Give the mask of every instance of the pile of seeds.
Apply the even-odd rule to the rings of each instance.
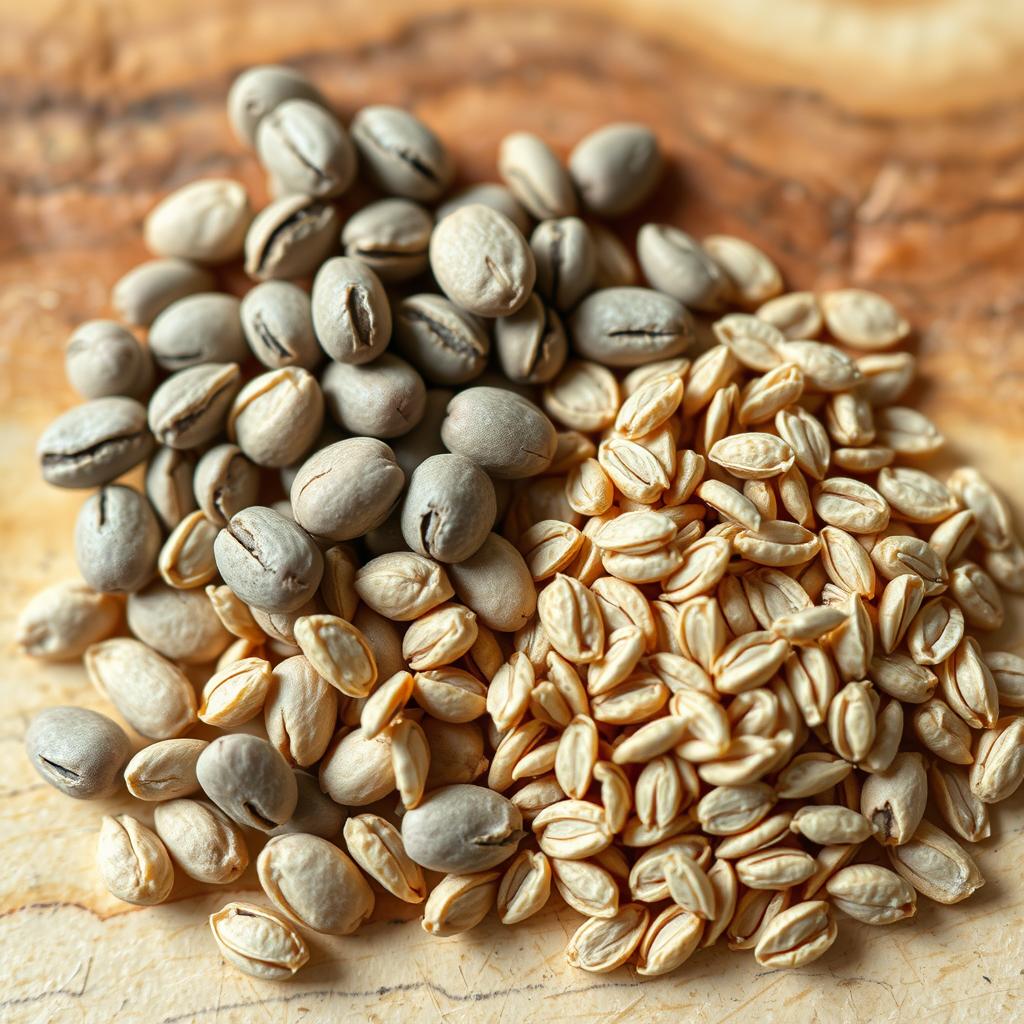
[[[910,328],[883,297],[859,290],[787,293],[772,260],[749,243],[723,234],[698,241],[671,225],[645,224],[635,242],[645,288],[622,241],[592,218],[632,211],[653,189],[662,164],[655,138],[640,124],[611,125],[581,140],[564,165],[540,137],[518,132],[500,144],[500,184],[474,185],[440,203],[454,172],[443,144],[407,111],[368,106],[344,129],[309,80],[268,66],[241,75],[228,98],[234,131],[257,150],[275,199],[254,216],[245,189],[230,180],[200,180],[166,197],[145,220],[153,258],[117,282],[112,301],[125,324],[94,320],[75,331],[67,348],[67,376],[86,401],[51,424],[38,444],[43,476],[56,486],[91,489],[74,531],[81,579],[44,590],[23,613],[19,639],[32,656],[84,660],[90,680],[134,732],[152,742],[138,750],[111,718],[70,706],[41,712],[25,737],[31,761],[45,780],[75,798],[107,797],[122,787],[153,805],[153,829],[128,814],[102,819],[98,872],[115,897],[144,905],[167,900],[177,871],[209,885],[235,882],[266,835],[256,866],[270,907],[230,902],[209,919],[223,957],[259,978],[287,978],[309,958],[299,928],[349,935],[373,913],[376,886],[423,908],[423,929],[441,937],[471,930],[492,910],[509,926],[540,912],[554,891],[585,918],[566,948],[571,965],[604,972],[632,960],[641,975],[665,974],[720,938],[770,967],[803,966],[834,943],[841,914],[879,926],[913,916],[918,895],[955,904],[984,883],[964,845],[990,836],[988,805],[1014,793],[1024,776],[1024,658],[982,650],[975,635],[1002,624],[1001,587],[1024,593],[1024,553],[1003,498],[970,467],[941,480],[919,467],[944,441],[931,421],[899,401],[914,377],[914,356],[893,350]],[[216,291],[216,267],[241,258],[255,284],[241,299]],[[225,732],[211,742],[186,736],[200,721]],[[147,461],[143,488],[115,480]]]

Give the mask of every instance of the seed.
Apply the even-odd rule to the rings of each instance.
[[[847,761],[858,762],[866,757],[875,739],[876,723],[875,714],[877,699],[870,682],[850,682],[839,691],[829,706],[827,720],[829,738],[836,752]]]
[[[612,833],[601,807],[587,801],[570,799],[562,801],[542,810],[533,820],[532,826],[542,850],[550,857],[569,860],[583,859],[598,853],[611,844]]]
[[[740,881],[752,889],[781,889],[793,887],[809,878],[815,867],[813,858],[801,851],[781,849],[768,849],[750,854],[737,861],[736,866],[737,875]]]
[[[122,603],[116,595],[95,592],[83,583],[71,581],[50,586],[34,596],[21,613],[16,629],[16,642],[32,657],[57,661],[80,657],[90,645],[106,639],[116,629],[122,614]]]
[[[892,653],[902,640],[915,618],[924,598],[924,584],[920,577],[912,575],[904,575],[897,577],[886,585],[879,603],[879,631],[883,646],[887,653]]]
[[[890,696],[909,703],[920,704],[930,699],[938,683],[937,676],[926,667],[918,664],[907,655],[899,651],[883,656],[874,656],[868,670],[872,680],[879,689]]]
[[[970,789],[983,803],[995,803],[1006,799],[1016,791],[1024,779],[1024,744],[1021,737],[1024,732],[1024,716],[1009,716],[1000,719],[982,733],[977,742],[973,764],[970,770]]]
[[[916,892],[902,877],[883,867],[871,864],[860,864],[841,869],[826,882],[826,889],[838,908],[851,917],[869,924],[882,925],[913,917],[916,912]]]
[[[889,848],[889,855],[893,868],[918,891],[939,903],[950,904],[961,902],[984,884],[984,879],[973,860],[960,845],[935,826],[924,820],[919,825],[912,838],[902,845]]]
[[[783,520],[766,520],[756,531],[742,530],[733,537],[733,547],[738,554],[760,565],[779,567],[799,565],[809,561],[819,550],[820,542],[814,534],[795,523]]]
[[[360,724],[363,735],[371,739],[380,734],[393,723],[413,693],[415,685],[413,676],[405,671],[400,671],[379,685],[363,705],[360,717]]]
[[[630,782],[623,769],[617,765],[607,761],[598,761],[594,769],[594,778],[600,787],[600,799],[604,809],[605,821],[613,833],[621,833],[625,828],[632,801]]]
[[[814,506],[819,516],[830,524],[852,533],[863,534],[877,533],[885,529],[889,520],[889,506],[884,497],[865,483],[849,478],[835,477],[814,486]]]
[[[245,723],[261,712],[271,680],[271,665],[266,660],[258,658],[246,658],[238,661],[212,676],[203,688],[202,701],[198,711],[198,718],[205,723],[222,727],[230,727]]]
[[[919,456],[930,454],[939,450],[945,445],[945,439],[928,418],[913,409],[897,406],[891,406],[877,410],[875,416],[877,441],[900,455]]]
[[[412,623],[406,632],[402,642],[402,652],[410,668],[415,671],[437,668],[453,663],[469,651],[477,639],[477,623],[475,613],[461,605],[440,605]]]
[[[829,393],[847,390],[859,384],[862,374],[854,361],[832,345],[806,340],[787,340],[780,345],[778,350],[782,362],[795,364],[802,370],[807,388]]]
[[[985,548],[992,551],[1004,550],[1011,545],[1013,538],[1012,520],[1009,508],[1004,498],[975,469],[964,467],[957,470],[949,477],[948,486],[960,503],[973,513],[976,526],[976,536]]]
[[[277,914],[251,904],[233,901],[209,917],[209,924],[219,949],[227,961],[244,972],[265,980],[283,980],[292,976],[308,961],[309,951],[298,931]]]
[[[196,722],[196,697],[192,685],[178,667],[138,640],[126,638],[115,638],[92,645],[85,654],[86,671],[97,690],[113,702],[127,722],[138,732],[153,739],[164,739],[179,736]]]
[[[718,513],[749,530],[756,532],[761,529],[761,516],[754,504],[734,488],[717,480],[706,480],[697,487],[697,496]]]
[[[372,912],[374,904],[373,893],[357,867],[347,855],[324,838],[304,834],[285,834],[270,838],[257,860],[258,875],[264,891],[277,908],[293,920],[315,931],[337,935],[353,934]]]
[[[643,939],[649,922],[649,911],[638,904],[626,904],[611,918],[590,918],[575,932],[566,948],[566,959],[570,965],[594,973],[608,973],[626,962]]]
[[[593,720],[584,715],[577,715],[567,726],[559,741],[554,766],[557,781],[568,797],[582,800],[589,788],[598,756],[598,734]]]
[[[703,244],[708,253],[721,270],[726,280],[726,291],[737,303],[745,307],[755,307],[782,292],[782,280],[779,271],[767,255],[751,243],[732,236],[720,234],[706,237]]]
[[[821,298],[821,307],[828,330],[838,341],[852,348],[873,351],[890,347],[906,337],[910,330],[909,324],[901,317],[890,302],[878,294],[860,289],[845,289],[824,293]]]
[[[801,835],[820,845],[832,845],[860,843],[869,838],[873,832],[872,825],[863,815],[842,806],[819,805],[804,807],[797,811],[790,823],[790,830]]]
[[[956,834],[970,842],[977,842],[989,836],[991,832],[987,805],[971,790],[969,773],[964,768],[946,765],[939,761],[934,761],[929,770],[930,793],[933,801],[947,823]]]
[[[249,856],[242,830],[213,804],[187,799],[172,799],[157,804],[154,813],[154,829],[174,860],[187,876],[200,882],[212,884],[225,884],[235,881],[248,866]]]
[[[376,557],[356,573],[355,588],[360,598],[380,614],[402,621],[415,619],[453,596],[452,587],[443,568],[429,558],[409,552],[397,552]]]
[[[998,697],[993,678],[981,655],[977,642],[972,637],[965,637],[940,666],[939,677],[940,688],[947,703],[972,728],[992,728],[998,716]]]
[[[542,910],[550,896],[552,873],[551,862],[543,853],[525,850],[517,855],[506,870],[498,889],[497,902],[499,916],[503,924],[510,925],[527,919]]]
[[[451,785],[433,791],[415,808],[406,812],[401,823],[402,839],[407,853],[417,863],[430,870],[458,872],[484,871],[505,861],[514,853],[522,834],[520,813],[507,799],[483,787],[468,785]]]
[[[398,830],[384,819],[372,814],[363,814],[349,818],[344,827],[344,838],[349,853],[359,866],[389,892],[408,903],[421,903],[426,897],[426,886],[421,869],[406,853]]]
[[[916,736],[926,748],[940,757],[955,764],[971,764],[973,760],[970,728],[943,700],[931,699],[921,704],[913,713],[912,722]]]
[[[766,818],[754,826],[742,832],[734,834],[722,840],[716,849],[716,855],[722,859],[734,860],[776,845],[788,836],[793,816],[791,812],[784,811]]]
[[[350,731],[341,730],[327,748],[319,767],[320,788],[337,803],[350,807],[363,807],[375,802],[392,792],[396,782],[391,753],[390,732],[383,732],[372,739],[365,736],[359,727]]]
[[[583,860],[561,860],[555,859],[551,863],[555,887],[567,904],[576,911],[592,918],[613,918],[619,910],[619,890],[615,879],[610,872],[598,864]]]
[[[852,765],[835,755],[825,752],[813,752],[798,755],[780,772],[775,786],[778,797],[782,799],[799,799],[822,793],[843,781],[852,772]]]
[[[910,753],[897,754],[889,769],[869,775],[863,786],[861,797],[861,812],[871,825],[878,840],[883,845],[898,846],[910,841],[923,816],[927,800],[927,781],[921,755]]]
[[[821,332],[824,324],[822,314],[817,297],[811,292],[792,292],[777,297],[766,302],[756,310],[757,318],[773,325],[789,339],[814,338]]]
[[[377,667],[374,655],[364,635],[353,625],[335,616],[325,615],[302,616],[295,622],[295,638],[298,645],[315,670],[333,686],[348,696],[361,697],[368,695],[377,677]]]
[[[761,933],[755,946],[755,959],[763,966],[775,968],[801,967],[819,958],[831,947],[839,934],[828,903],[821,901],[809,901],[797,904],[777,914]]]
[[[138,799],[149,801],[167,800],[191,795],[200,789],[196,773],[196,765],[199,756],[208,744],[205,740],[181,738],[161,741],[142,748],[128,763],[124,772],[125,783],[130,793]]]
[[[141,905],[153,905],[163,902],[170,894],[174,880],[173,868],[166,848],[156,834],[129,815],[120,815],[116,817],[106,816],[102,819],[97,852],[97,866],[105,885],[112,895],[126,902]]]
[[[995,683],[1000,704],[1010,707],[1024,706],[1024,658],[1008,652],[987,652],[984,657]]]
[[[711,920],[715,915],[715,894],[707,875],[691,858],[677,853],[666,859],[665,874],[671,897],[676,904],[705,920]]]
[[[482,921],[496,901],[499,885],[500,872],[488,871],[469,875],[447,875],[431,892],[424,906],[423,929],[429,934],[440,937],[461,934],[472,929]]]
[[[721,693],[738,694],[764,684],[780,669],[789,652],[789,645],[786,640],[763,631],[758,631],[738,637],[723,650],[714,661],[713,669],[716,687]]]
[[[924,471],[905,467],[885,468],[879,470],[877,481],[880,494],[886,499],[893,510],[911,522],[928,523],[944,520],[958,510],[957,499],[942,483]]]
[[[571,524],[555,520],[543,520],[529,528],[520,538],[518,546],[524,556],[534,581],[543,580],[561,571],[575,558],[583,544],[583,534]]]
[[[870,550],[872,560],[880,575],[890,580],[907,573],[919,576],[924,580],[925,594],[935,594],[945,586],[948,576],[946,567],[936,552],[925,542],[915,537],[894,534],[881,540]]]
[[[426,785],[430,760],[430,748],[425,734],[419,723],[409,718],[403,718],[390,727],[392,765],[397,789],[406,809],[415,807],[421,802]]]

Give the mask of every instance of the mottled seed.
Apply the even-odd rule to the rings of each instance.
[[[460,208],[439,222],[430,240],[430,265],[439,285],[451,300],[469,312],[488,317],[512,315],[525,304],[534,285],[536,269],[533,253],[520,232],[507,217],[487,206],[476,204]]]
[[[147,428],[145,408],[138,401],[123,397],[103,397],[84,403],[69,410],[48,426],[39,439],[36,449],[43,477],[49,483],[60,487],[83,488],[104,484],[126,472],[149,455],[154,439]]]
[[[446,190],[452,175],[452,165],[444,146],[433,132],[410,112],[396,107],[379,105],[365,107],[357,113],[351,124],[351,136],[359,152],[361,166],[366,169],[371,179],[386,193],[428,202],[436,199]]]
[[[111,292],[111,304],[120,317],[128,323],[137,326],[148,327],[162,311],[172,303],[191,294],[209,291],[215,284],[213,274],[188,260],[173,257],[149,260],[131,269],[116,282]]]
[[[314,274],[319,266],[336,249],[339,223],[338,215],[332,204],[300,193],[277,198],[255,216],[245,238],[245,271],[250,277],[260,281],[306,277]]]
[[[596,269],[596,255],[589,228],[577,217],[566,216],[559,219],[542,220],[530,235],[530,244],[536,266],[536,289],[552,306],[561,311],[570,310],[591,289]]]
[[[240,312],[241,326],[250,350],[263,365],[271,369],[295,365],[312,371],[324,357],[314,333],[310,297],[301,287],[285,281],[264,281],[248,291],[241,301]]]
[[[316,100],[298,97],[285,99],[259,120],[255,132],[255,145],[261,162],[282,191],[323,198],[336,196],[345,191],[354,179],[356,171],[356,152],[351,140],[337,119]]]
[[[120,786],[122,769],[130,754],[131,744],[120,726],[102,714],[88,709],[75,707],[55,707],[45,709],[34,717],[25,734],[25,751],[37,773],[47,782],[67,795],[80,800],[111,796]]]
[[[570,175],[584,203],[590,210],[603,216],[618,216],[636,207],[648,196],[661,175],[662,160],[656,138],[650,129],[640,123],[625,122],[607,125],[586,135],[570,153],[568,165]]]
[[[693,338],[693,321],[686,310],[676,299],[650,289],[624,287],[598,290],[584,299],[570,319],[569,328],[577,351],[584,357],[610,366],[631,367],[677,355],[687,349]]]
[[[232,902],[210,916],[209,923],[220,952],[229,963],[246,973],[264,980],[284,980],[290,977],[309,960],[309,950],[297,930],[276,914],[251,904]]]
[[[215,263],[225,262],[241,254],[246,231],[252,218],[252,212],[248,196],[242,184],[229,180],[213,178],[194,182],[179,189],[163,199],[147,216],[144,226],[146,245],[155,255]]]
[[[253,506],[237,513],[218,535],[214,545],[217,566],[223,578],[233,591],[248,604],[269,611],[290,612],[302,607],[315,593],[322,577],[323,559],[319,550],[304,530],[275,511],[261,506]]]

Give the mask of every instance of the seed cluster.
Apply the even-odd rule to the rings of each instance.
[[[310,956],[299,929],[350,935],[373,913],[376,885],[423,910],[423,929],[440,937],[469,931],[493,909],[510,926],[540,912],[553,892],[585,918],[565,950],[570,965],[602,973],[632,960],[639,975],[662,975],[721,938],[767,967],[802,967],[832,946],[841,914],[879,926],[914,916],[918,892],[945,904],[966,899],[984,880],[964,845],[990,836],[988,805],[1012,795],[1024,777],[1024,658],[982,649],[976,636],[1003,624],[1001,588],[1024,593],[1024,552],[1003,497],[968,466],[941,479],[920,467],[944,442],[928,418],[899,402],[915,375],[906,322],[885,298],[857,289],[786,293],[778,269],[756,246],[724,234],[699,240],[670,225],[645,224],[635,242],[644,288],[626,247],[592,216],[618,216],[645,200],[663,163],[653,134],[638,124],[612,125],[581,140],[564,165],[539,137],[508,135],[497,158],[504,185],[474,185],[439,205],[454,171],[441,141],[409,112],[379,105],[359,111],[346,132],[310,81],[283,67],[246,71],[228,97],[234,131],[257,151],[275,198],[254,217],[244,188],[227,180],[198,181],[166,197],[146,219],[145,238],[155,258],[118,281],[112,301],[126,323],[149,329],[146,346],[123,324],[96,320],[76,330],[67,349],[67,377],[87,401],[49,427],[38,444],[43,477],[59,487],[93,488],[74,531],[81,580],[49,587],[24,610],[18,638],[32,656],[84,660],[90,680],[146,744],[139,752],[109,717],[74,707],[42,711],[25,736],[31,762],[45,779],[72,797],[105,797],[121,788],[154,807],[152,829],[131,815],[103,818],[98,849],[99,876],[116,898],[145,905],[168,899],[176,870],[209,885],[236,881],[259,837],[258,879],[273,908],[230,902],[209,919],[224,959],[259,978],[289,978]],[[242,299],[215,291],[214,265],[241,259],[255,284]],[[380,197],[341,216],[357,174]],[[116,479],[148,459],[144,491]],[[212,742],[185,736],[199,721],[224,731]]]

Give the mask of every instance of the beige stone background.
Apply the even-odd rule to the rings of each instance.
[[[74,572],[69,531],[81,496],[44,487],[33,463],[34,440],[47,420],[74,401],[62,380],[62,344],[77,321],[106,312],[110,284],[141,257],[139,220],[158,195],[198,175],[235,174],[264,197],[256,163],[228,136],[222,103],[232,75],[247,64],[285,59],[312,75],[345,116],[368,101],[406,103],[436,127],[457,154],[465,181],[491,178],[497,141],[510,128],[536,129],[564,152],[582,133],[611,118],[643,118],[657,127],[674,166],[644,218],[666,219],[698,234],[714,229],[746,235],[772,253],[798,288],[853,283],[876,287],[898,301],[914,322],[924,381],[917,398],[951,438],[951,460],[972,461],[1003,484],[1024,523],[1024,259],[1024,8],[997,0],[674,0],[461,4],[448,1],[199,0],[0,0],[0,766],[0,1020],[16,1022],[301,1022],[333,1020],[487,1022],[962,1021],[1024,1020],[1024,818],[1021,798],[995,809],[994,835],[976,854],[988,883],[970,902],[947,909],[922,900],[917,921],[875,930],[842,920],[840,940],[823,960],[797,973],[762,971],[749,955],[704,951],[670,977],[643,983],[629,968],[598,978],[567,969],[561,950],[579,919],[560,905],[511,930],[490,922],[464,938],[433,940],[382,899],[377,922],[350,939],[313,938],[313,962],[288,984],[261,983],[222,966],[206,930],[205,916],[229,898],[256,895],[254,875],[213,894],[180,884],[167,906],[128,908],[99,890],[91,857],[100,813],[125,809],[126,800],[84,805],[62,798],[36,778],[21,753],[25,723],[41,707],[68,701],[103,708],[78,667],[37,666],[17,654],[10,639],[17,610],[37,588]],[[1024,651],[1019,603],[994,644]]]

